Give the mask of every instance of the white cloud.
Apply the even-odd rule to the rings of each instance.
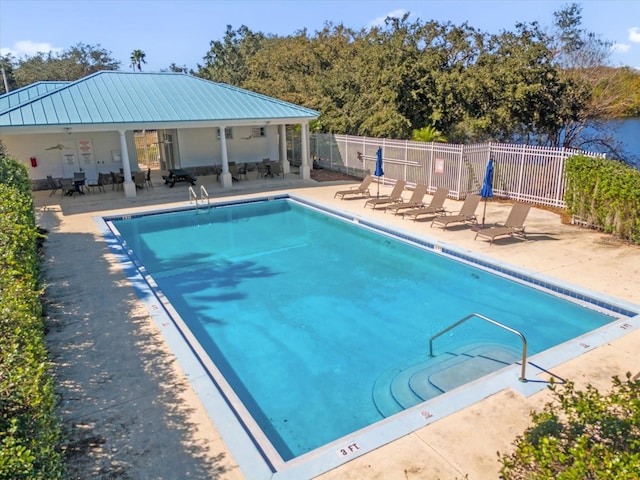
[[[60,53],[63,49],[51,46],[51,44],[42,42],[35,42],[28,40],[17,41],[12,47],[4,47],[0,50],[0,54],[4,56],[10,54],[14,55],[15,57],[32,56],[40,52],[46,53],[50,52],[56,53]]]
[[[638,27],[633,27],[629,29],[629,41],[636,43],[640,43],[640,28]]]
[[[631,47],[629,44],[614,43],[611,47],[611,51],[615,53],[625,53],[629,51]]]
[[[388,17],[401,18],[408,12],[403,9],[398,9],[393,11],[392,11],[383,16],[377,18],[371,21],[368,26],[369,28],[374,27],[379,27],[384,26],[385,19]]]

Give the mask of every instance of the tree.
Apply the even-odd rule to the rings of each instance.
[[[51,52],[40,52],[30,57],[26,57],[14,63],[14,74],[17,87],[22,87],[38,81],[73,81],[102,70],[118,70],[121,63],[111,58],[111,52],[102,48],[99,44],[95,46],[79,43],[58,54]]]
[[[567,120],[554,139],[554,145],[587,149],[596,148],[618,158],[622,156],[622,146],[615,141],[612,134],[602,127],[598,119],[615,117],[616,106],[619,101],[619,91],[615,86],[615,70],[608,67],[611,50],[611,42],[604,40],[599,36],[582,28],[582,7],[573,2],[554,13],[554,23],[549,44],[554,54],[554,62],[561,67],[560,74],[575,85],[574,93],[584,98],[584,104],[575,117]]]
[[[578,113],[584,106],[586,98],[572,80],[562,76],[558,66],[553,63],[553,53],[548,47],[548,37],[535,22],[530,24],[517,24],[515,32],[504,31],[498,35],[492,35],[486,39],[475,63],[467,68],[461,75],[460,101],[466,111],[453,137],[461,141],[496,141],[541,144],[554,144],[565,124],[578,118]]]
[[[132,52],[130,57],[131,65],[132,68],[135,72],[136,68],[140,71],[141,71],[141,64],[143,63],[147,63],[145,59],[146,55],[142,50],[137,49]]]
[[[262,47],[267,37],[261,33],[254,33],[247,27],[243,25],[235,32],[231,25],[227,25],[223,41],[211,41],[209,50],[204,57],[205,62],[204,66],[198,64],[199,76],[214,81],[242,87],[251,74],[248,66],[250,61]]]
[[[186,65],[180,66],[179,66],[174,62],[169,65],[168,69],[163,69],[160,71],[167,71],[177,73],[188,73],[193,74],[194,72],[189,70]]]
[[[411,139],[415,141],[426,142],[448,142],[445,136],[433,126],[427,126],[420,129],[413,130]]]
[[[4,56],[0,56],[0,71],[2,76],[2,80],[0,84],[0,92],[3,94],[16,89],[17,88],[17,83],[15,78],[14,69],[15,60],[11,54]]]
[[[601,479],[634,480],[640,478],[640,380],[631,378],[631,374],[627,373],[625,383],[615,376],[609,395],[601,395],[595,387],[588,385],[585,391],[578,391],[570,380],[561,388],[552,383],[550,387],[554,400],[546,404],[542,412],[532,412],[533,425],[514,441],[515,451],[510,454],[497,454],[502,465],[500,478],[507,480],[560,479]]]

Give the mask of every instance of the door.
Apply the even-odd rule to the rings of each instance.
[[[81,139],[79,140],[64,140],[59,142],[63,147],[61,150],[61,154],[64,176],[66,178],[72,178],[75,172],[84,172],[87,179],[90,180],[97,179],[97,168],[91,140],[87,139]]]
[[[159,142],[160,164],[162,170],[168,170],[178,168],[177,142],[174,140],[176,139],[175,130],[159,130],[158,133]]]

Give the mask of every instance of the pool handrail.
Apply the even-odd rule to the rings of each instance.
[[[429,341],[429,356],[434,358],[433,351],[433,340],[470,319],[476,317],[504,329],[517,335],[521,338],[523,344],[522,353],[522,362],[521,377],[518,379],[522,382],[527,382],[525,373],[526,369],[527,349],[527,342],[525,337],[521,332],[490,318],[474,312],[464,317],[438,333],[432,336]]]
[[[210,209],[210,198],[208,193],[204,185],[200,185],[200,197],[198,197],[195,191],[191,185],[188,189],[189,195],[189,203],[195,201],[196,207],[196,212],[198,211],[199,205],[199,200],[204,202],[205,198],[207,203],[207,208]]]

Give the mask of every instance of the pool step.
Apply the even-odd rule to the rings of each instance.
[[[519,353],[503,345],[489,344],[476,345],[464,347],[440,354],[433,358],[426,356],[421,357],[408,366],[391,368],[380,375],[373,388],[373,400],[379,412],[383,417],[387,417],[444,393],[509,365],[519,360]]]

